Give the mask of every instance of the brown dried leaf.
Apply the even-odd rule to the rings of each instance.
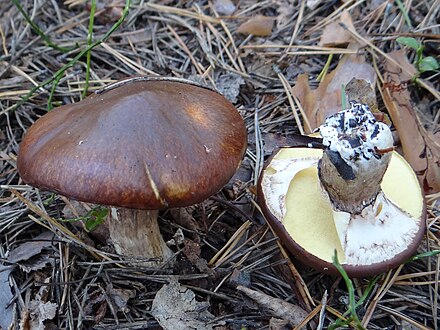
[[[48,248],[53,245],[52,239],[54,238],[54,233],[47,231],[39,235],[33,239],[20,245],[14,249],[10,251],[7,260],[12,263],[17,263],[22,270],[28,273],[37,270],[41,269],[47,265],[51,260],[51,259],[48,253],[42,253],[42,251]]]
[[[236,7],[234,3],[230,0],[214,0],[213,5],[218,14],[223,15],[232,15],[236,9]]]
[[[277,30],[280,30],[286,27],[290,24],[292,23],[292,19],[294,12],[296,8],[295,4],[290,0],[278,0],[275,4],[277,7],[277,23],[276,21]]]
[[[87,316],[93,315],[95,320],[98,324],[104,317],[107,310],[107,303],[105,295],[102,290],[95,290],[88,295],[88,298],[84,307],[83,310],[84,315]]]
[[[398,66],[390,61],[386,61],[384,66],[385,72],[384,76],[385,82],[383,86],[383,99],[399,135],[401,142],[404,156],[416,172],[423,187],[426,193],[434,193],[440,191],[440,134],[426,131],[411,103],[411,98],[410,93],[406,87],[407,83],[416,72],[416,70],[406,57],[404,49],[387,54],[399,64]]]
[[[376,82],[376,74],[374,68],[366,62],[365,56],[361,54],[345,54],[339,62],[336,68],[323,79],[316,90],[311,90],[309,85],[307,76],[299,75],[296,85],[292,89],[292,93],[300,100],[312,130],[321,125],[327,117],[341,110],[342,110],[341,93],[341,88],[346,85],[354,78],[364,80],[374,86]],[[329,42],[336,44],[352,42],[348,46],[349,49],[358,50],[362,45],[356,42],[352,41],[346,30],[341,28],[340,23],[343,24],[352,30],[355,30],[350,16],[348,12],[344,12],[335,26],[326,28],[320,43],[323,45],[330,45]]]
[[[12,323],[13,319],[13,304],[9,304],[14,296],[11,289],[9,282],[9,276],[12,272],[12,268],[0,265],[0,293],[1,291],[0,298],[0,329],[8,329]]]
[[[277,318],[272,317],[269,321],[269,330],[289,330],[293,328],[290,325],[289,321]]]
[[[274,153],[274,151],[280,148],[285,147],[303,147],[307,146],[311,143],[317,143],[322,141],[313,137],[305,136],[297,134],[290,134],[286,136],[281,135],[276,133],[272,133],[262,133],[262,140],[264,143],[263,149],[265,157]],[[250,136],[249,143],[251,144],[256,142],[253,136]]]
[[[245,84],[245,81],[242,76],[232,72],[229,72],[219,76],[216,80],[216,84],[217,90],[231,102],[236,104],[238,95],[240,94],[240,90],[241,86]]]
[[[273,68],[271,60],[263,55],[259,53],[254,53],[250,52],[247,56],[247,60],[249,64],[248,70],[256,75],[262,76],[263,77],[267,77],[271,78],[277,76]],[[257,80],[253,79],[254,80],[249,81],[254,88],[268,88],[266,86]],[[249,92],[249,90],[246,91]]]
[[[356,78],[365,80],[374,86],[376,81],[376,75],[372,66],[367,63],[363,55],[351,55],[344,55],[335,70],[328,74],[320,84],[316,90],[312,90],[309,85],[307,75],[303,74],[298,77],[296,85],[292,89],[292,94],[299,98],[312,130],[321,125],[327,117],[341,110],[342,110],[341,91],[341,87],[348,84],[352,78]]]
[[[353,78],[346,86],[345,89],[348,101],[356,101],[361,102],[368,105],[371,111],[375,112],[379,111],[378,109],[375,91],[373,86],[368,82],[362,79]]]
[[[234,268],[234,269],[229,279],[230,284],[235,287],[240,286],[246,286],[244,287],[251,285],[251,275],[249,271],[241,270]]]
[[[24,310],[21,316],[20,329],[27,330],[44,330],[45,328],[44,322],[47,320],[51,320],[55,317],[58,308],[58,304],[50,302],[43,302],[39,300],[31,300]]]
[[[137,295],[135,290],[128,289],[114,288],[111,284],[106,287],[106,292],[108,296],[117,309],[118,310],[120,310],[124,312],[128,312],[129,310],[127,306],[129,299],[133,298]]]
[[[319,46],[329,46],[327,47],[333,46],[348,45],[352,39],[352,35],[345,29],[339,24],[343,22],[346,26],[352,30],[355,30],[349,11],[345,10],[338,21],[333,22],[329,24],[324,28],[323,33],[319,42]]]
[[[121,18],[123,13],[124,3],[122,0],[106,0],[97,2],[96,11],[96,17],[100,23],[105,24],[113,23]],[[87,3],[86,7],[87,11],[91,9],[90,4]]]
[[[374,87],[368,82],[362,79],[353,78],[345,87],[345,91],[347,96],[347,101],[355,101],[360,102],[369,106],[370,111],[374,114],[377,120],[383,122],[389,126],[391,126],[391,121],[387,114],[380,111],[377,104],[377,99]]]
[[[237,30],[238,33],[244,34],[248,35],[251,34],[255,36],[269,36],[271,35],[275,20],[275,18],[261,15],[256,16],[251,18],[245,22],[240,25]]]
[[[187,239],[184,239],[184,246],[182,249],[182,251],[185,256],[191,264],[197,268],[200,272],[205,273],[209,275],[213,275],[213,270],[209,267],[207,262],[206,259],[205,259],[201,257],[201,248],[199,242],[195,242],[191,240]]]
[[[170,213],[172,218],[175,223],[191,231],[186,234],[190,237],[194,240],[199,243],[200,241],[200,235],[196,234],[201,230],[200,224],[193,216],[190,208],[173,208],[175,209],[170,209]]]
[[[256,291],[243,286],[237,286],[237,290],[242,292],[255,301],[257,304],[273,313],[273,317],[274,316],[281,319],[288,320],[293,326],[297,325],[303,321],[308,315],[308,313],[300,307],[292,304],[288,302],[281,299],[270,296],[261,292]]]
[[[209,323],[214,320],[214,316],[208,310],[209,306],[209,302],[198,302],[195,298],[194,292],[187,288],[179,284],[175,278],[172,278],[169,284],[164,285],[157,293],[153,301],[151,310],[150,312],[159,323],[163,329],[180,329],[184,330],[197,329],[211,330],[214,327]]]

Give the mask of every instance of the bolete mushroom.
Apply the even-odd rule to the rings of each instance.
[[[169,259],[172,253],[163,240],[157,222],[158,210],[174,207],[182,207],[201,202],[221,189],[234,174],[245,152],[247,135],[243,120],[235,107],[220,94],[210,89],[186,80],[171,78],[132,77],[112,84],[94,93],[80,102],[59,107],[39,118],[30,128],[22,141],[17,161],[18,170],[24,182],[35,187],[56,192],[69,198],[85,202],[118,207],[109,221],[110,236],[118,253],[125,255]]]
[[[319,129],[322,139],[323,150],[306,148],[282,148],[269,159],[260,177],[258,188],[259,203],[263,212],[282,242],[298,259],[320,271],[337,275],[332,259],[336,251],[341,264],[351,277],[362,277],[386,271],[402,263],[414,253],[424,235],[426,214],[423,193],[418,180],[410,166],[393,148],[393,140],[389,126],[377,121],[366,105],[352,102],[350,108],[329,117]]]

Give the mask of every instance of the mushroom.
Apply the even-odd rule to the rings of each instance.
[[[322,139],[323,150],[306,148],[282,148],[268,160],[259,179],[258,190],[259,205],[281,241],[298,259],[320,271],[337,275],[336,267],[331,263],[336,250],[339,261],[349,275],[353,277],[362,277],[386,271],[402,263],[415,252],[424,234],[426,213],[423,193],[416,175],[407,162],[393,148],[393,140],[389,126],[377,121],[366,105],[352,101],[350,108],[329,117],[319,129]]]
[[[189,81],[172,78],[133,77],[112,84],[94,93],[80,102],[59,107],[39,118],[30,128],[22,141],[17,161],[18,170],[24,182],[35,187],[56,192],[69,198],[86,202],[117,207],[109,221],[110,237],[118,254],[167,260],[173,255],[160,234],[157,219],[159,210],[175,207],[182,207],[201,202],[221,189],[234,174],[240,163],[246,148],[246,129],[240,115],[233,105],[217,92]],[[150,263],[157,266],[162,263]]]

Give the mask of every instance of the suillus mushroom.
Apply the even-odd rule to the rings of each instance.
[[[386,124],[377,121],[366,105],[352,101],[350,108],[329,117],[319,129],[322,139],[323,150],[307,148],[281,148],[267,162],[259,180],[258,189],[258,199],[263,212],[282,242],[298,259],[320,271],[337,275],[332,259],[335,253],[346,272],[353,277],[362,277],[386,271],[402,263],[414,253],[423,237],[426,213],[422,189],[412,168],[393,148],[393,141],[390,129]]]
[[[117,252],[123,255],[168,259],[173,255],[160,234],[157,221],[158,210],[186,206],[201,202],[221,189],[234,174],[240,163],[246,148],[246,130],[241,116],[232,104],[220,94],[210,89],[185,80],[173,78],[132,77],[112,84],[94,93],[80,102],[59,107],[39,118],[30,128],[22,140],[17,161],[18,170],[24,182],[33,186],[58,193],[72,199],[92,203],[117,207],[109,221],[110,237]]]

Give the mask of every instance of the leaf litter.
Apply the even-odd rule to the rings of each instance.
[[[343,108],[342,103],[342,89],[354,78],[364,80],[375,86],[376,82],[376,74],[372,65],[367,62],[364,54],[348,54],[342,56],[334,70],[327,74],[316,89],[312,89],[309,84],[308,75],[304,74],[299,75],[296,83],[292,88],[292,92],[301,102],[304,109],[305,115],[311,125],[312,130],[320,126],[325,120],[329,116],[339,111]],[[346,45],[349,49],[353,49],[357,51],[363,46],[351,38],[351,35],[339,24],[343,23],[349,26],[353,26],[352,20],[348,12],[344,11],[341,16],[339,21],[331,23],[325,27],[319,43],[324,46]]]
[[[417,109],[412,102],[409,87],[410,81],[418,72],[409,61],[404,50],[399,50],[388,54],[394,62],[386,61],[384,65],[384,71],[383,98],[385,105],[396,128],[401,142],[403,154],[416,172],[424,189],[427,194],[440,191],[440,132],[436,126],[431,129],[427,129],[420,117],[419,113],[423,109]]]
[[[40,270],[46,266],[50,261],[48,253],[43,253],[43,251],[48,249],[54,244],[53,240],[55,237],[53,233],[49,231],[45,231],[40,234],[33,239],[21,244],[11,251],[6,259],[9,262],[13,264],[17,264],[22,270],[28,273],[32,271]]]
[[[288,321],[290,326],[294,327],[298,325],[305,320],[309,313],[300,307],[296,305],[290,303],[278,298],[275,298],[271,296],[248,288],[243,286],[237,286],[237,290],[243,293],[252,299],[262,308],[270,310],[274,316],[280,319]]]
[[[240,25],[237,29],[238,33],[260,37],[270,36],[275,22],[275,18],[261,15],[256,16],[251,18],[246,21]]]
[[[282,250],[255,206],[255,183],[264,160],[278,147],[296,143],[293,134],[299,132],[293,106],[301,121],[303,112],[315,128],[330,113],[340,110],[342,85],[347,85],[353,77],[368,80],[374,88],[379,111],[392,115],[401,101],[394,93],[406,88],[409,94],[402,104],[412,105],[425,140],[438,132],[438,83],[435,72],[426,72],[419,76],[419,86],[397,76],[401,84],[389,84],[385,56],[400,47],[394,40],[403,34],[424,42],[424,56],[437,56],[434,41],[439,32],[435,19],[435,0],[404,3],[400,9],[396,2],[381,3],[308,1],[304,3],[283,0],[269,1],[161,1],[132,3],[128,16],[105,42],[91,51],[89,93],[117,79],[137,74],[147,74],[192,78],[223,91],[243,116],[249,133],[248,152],[234,179],[212,198],[189,208],[179,215],[166,210],[160,214],[161,229],[167,241],[172,241],[177,260],[174,268],[154,270],[138,266],[118,255],[106,241],[105,223],[89,233],[75,222],[59,221],[78,217],[83,214],[64,215],[62,209],[73,202],[62,197],[26,186],[18,177],[15,161],[22,135],[35,120],[46,112],[50,90],[54,106],[80,100],[85,85],[87,57],[71,62],[87,44],[90,2],[82,0],[66,2],[26,2],[21,5],[34,23],[56,43],[71,49],[69,53],[62,53],[50,46],[36,33],[11,2],[0,2],[0,36],[3,41],[0,56],[0,246],[4,299],[1,313],[17,327],[31,322],[31,313],[36,326],[91,329],[156,328],[170,316],[161,312],[157,319],[150,313],[153,304],[168,301],[158,292],[173,280],[175,297],[189,304],[180,310],[194,308],[209,313],[209,324],[219,329],[242,329],[281,328],[290,322],[269,308],[264,308],[237,289],[237,284],[271,299],[279,299],[306,311],[308,316],[302,326],[315,330],[319,311],[320,324],[326,328],[342,316],[347,309],[348,292],[340,280],[316,273]],[[412,262],[381,276],[376,287],[358,310],[364,326],[370,329],[398,328],[408,324],[419,329],[435,328],[438,323],[438,258],[434,255]],[[438,194],[432,179],[425,180],[433,193],[427,196],[428,231],[420,252],[439,250]],[[104,35],[121,15],[125,3],[108,1],[98,8],[91,36],[96,40]],[[21,98],[38,84],[52,78],[60,67],[72,62],[55,86],[47,84],[23,102]],[[355,279],[356,300],[364,294],[371,279]],[[51,232],[56,237],[31,251],[38,234]],[[409,127],[391,118],[403,145]],[[425,162],[435,164],[438,150],[429,142]],[[8,261],[9,254],[22,245],[22,260]],[[240,25],[259,17],[243,33],[239,33]],[[418,153],[422,144],[415,141],[411,144]],[[326,305],[318,305],[327,290]],[[27,263],[41,257],[42,261],[32,265]],[[40,303],[45,310],[35,310]]]
[[[13,295],[9,281],[9,277],[12,271],[12,267],[5,266],[0,264],[0,293],[1,291],[0,298],[0,329],[8,329],[11,323],[12,325],[14,309],[12,303]]]
[[[150,312],[157,320],[164,330],[180,329],[185,330],[195,329],[208,330],[212,330],[214,325],[210,324],[216,317],[208,311],[210,303],[197,301],[195,293],[189,289],[181,286],[176,279],[171,279],[169,283],[164,285],[157,293],[152,303],[152,307]]]

